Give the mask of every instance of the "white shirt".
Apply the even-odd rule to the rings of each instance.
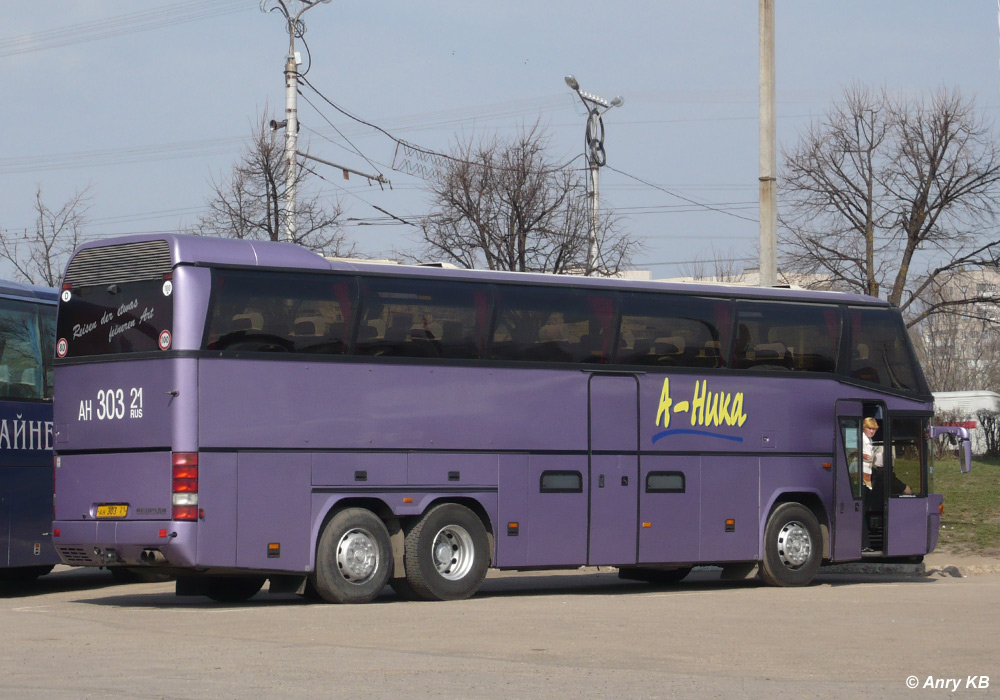
[[[882,466],[882,448],[874,446],[871,439],[868,435],[863,433],[862,435],[863,469],[865,486],[870,489],[872,488],[871,481],[873,466]]]

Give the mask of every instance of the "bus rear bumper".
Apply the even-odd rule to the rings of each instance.
[[[169,521],[54,521],[53,526],[53,543],[62,563],[73,566],[98,566],[121,565],[143,566],[153,564],[168,566],[195,566],[197,546],[196,535],[196,523]]]

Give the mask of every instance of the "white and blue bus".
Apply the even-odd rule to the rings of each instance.
[[[53,513],[53,482],[52,463],[53,433],[52,412],[54,340],[57,296],[55,290],[0,280],[0,543],[3,547],[0,563],[0,580],[30,580],[49,572],[59,560],[52,545],[50,533]]]

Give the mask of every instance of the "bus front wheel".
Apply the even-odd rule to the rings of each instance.
[[[348,508],[336,514],[325,526],[318,545],[313,583],[319,596],[328,602],[343,603],[369,603],[383,591],[393,569],[391,542],[386,525],[372,512],[362,508]]]
[[[777,507],[768,520],[764,537],[764,555],[759,568],[759,577],[768,585],[785,587],[806,585],[810,583],[820,567],[822,556],[822,538],[818,521],[810,509],[798,503],[786,503]]]
[[[441,504],[429,510],[405,537],[405,561],[407,591],[424,600],[459,600],[469,597],[477,591],[485,577],[490,563],[490,556],[487,534],[479,517],[467,507],[457,504]]]

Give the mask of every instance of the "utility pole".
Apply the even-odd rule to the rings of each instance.
[[[577,93],[588,112],[588,117],[585,137],[588,159],[589,176],[588,181],[588,194],[590,198],[590,216],[588,242],[588,252],[585,275],[590,276],[597,268],[598,248],[598,233],[600,218],[599,189],[599,168],[606,164],[606,154],[604,148],[604,129],[602,117],[610,108],[623,106],[623,99],[619,96],[610,101],[590,93],[581,91],[579,83],[571,74],[565,77],[566,84]]]
[[[285,213],[285,239],[289,242],[294,242],[297,233],[296,218],[297,143],[298,126],[297,113],[297,66],[300,61],[294,50],[294,30],[290,22],[289,34],[290,38],[289,53],[286,60],[285,71],[286,96],[285,103],[285,147],[284,156],[286,164]]]
[[[285,209],[285,240],[291,242],[295,240],[297,231],[296,218],[296,185],[298,177],[297,158],[297,144],[298,130],[297,107],[298,66],[301,61],[295,49],[295,39],[304,35],[306,26],[300,20],[301,15],[313,7],[321,3],[327,4],[333,0],[294,0],[304,5],[296,14],[292,15],[285,0],[275,0],[277,6],[270,9],[277,9],[285,16],[289,37],[289,46],[284,69],[285,81],[285,144],[284,155],[286,166]],[[261,4],[262,11],[270,11],[264,9],[268,0],[263,0]],[[278,124],[273,124],[272,128],[276,128]]]
[[[776,239],[777,219],[776,142],[775,109],[775,51],[774,34],[775,0],[759,0],[760,146],[760,242],[759,285],[763,287],[775,286],[777,282],[777,244]]]

